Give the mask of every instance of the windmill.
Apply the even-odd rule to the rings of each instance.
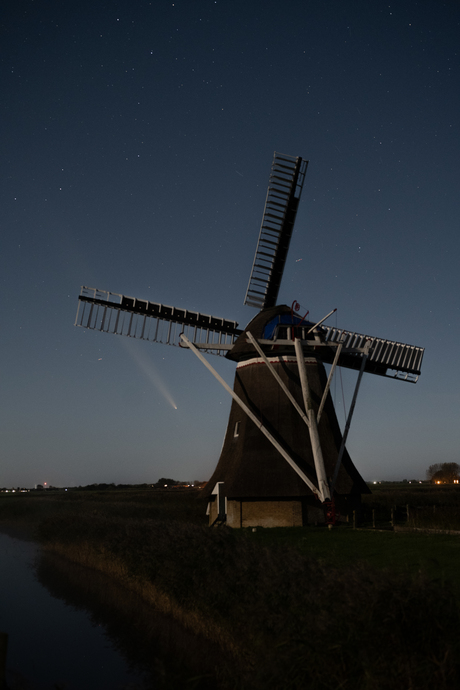
[[[210,524],[226,522],[230,526],[293,526],[334,520],[360,505],[361,495],[370,491],[349,456],[345,445],[362,376],[370,373],[415,383],[420,373],[424,349],[324,325],[334,310],[319,321],[311,321],[298,313],[299,305],[277,305],[278,295],[308,163],[303,160],[275,152],[257,246],[244,303],[260,310],[244,330],[239,330],[237,322],[94,288],[82,287],[77,311],[76,326],[190,349],[222,384],[233,398],[225,437],[219,461],[205,491],[209,498],[208,511]],[[340,429],[330,393],[331,380],[338,366],[358,371],[354,393],[343,434]],[[214,369],[204,354],[222,355],[237,363],[234,387],[230,388]],[[328,376],[324,364],[330,365]]]

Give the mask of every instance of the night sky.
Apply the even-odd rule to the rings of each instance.
[[[75,328],[74,321],[81,284],[236,320],[242,329],[257,312],[243,304],[259,230],[274,150],[310,161],[278,303],[299,302],[315,321],[337,307],[327,324],[427,348],[417,385],[369,375],[363,378],[347,449],[366,480],[423,478],[430,463],[460,461],[459,286],[459,44],[460,5],[455,1],[303,0],[52,1],[7,2],[1,25],[1,281],[0,486],[30,486],[45,482],[57,486],[154,482],[163,476],[185,481],[209,479],[220,454],[231,398],[190,351]],[[332,388],[340,424],[350,404],[356,373],[344,370]],[[211,363],[232,386],[235,364],[210,356]]]

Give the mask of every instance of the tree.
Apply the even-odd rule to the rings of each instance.
[[[154,484],[155,488],[162,488],[177,485],[179,482],[173,479],[169,478],[161,478]]]
[[[448,463],[436,463],[430,466],[427,471],[427,478],[433,483],[451,483],[458,482],[460,478],[460,465],[454,462]]]

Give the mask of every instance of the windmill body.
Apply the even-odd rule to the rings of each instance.
[[[227,430],[219,462],[207,486],[207,494],[219,483],[220,492],[227,502],[227,524],[237,527],[256,526],[298,526],[308,523],[325,522],[324,510],[320,498],[285,460],[277,449],[234,400],[231,408]],[[234,390],[241,399],[256,412],[257,417],[283,447],[295,463],[315,486],[317,480],[309,430],[306,423],[288,398],[275,377],[268,372],[265,360],[259,356],[243,333],[227,356],[237,362]],[[292,318],[289,307],[282,306],[261,311],[247,326],[247,330],[258,339],[266,341],[265,335],[271,336],[271,344],[264,344],[264,354],[302,410],[303,399],[297,359],[290,346],[280,344],[277,336],[286,328],[285,321],[298,322],[298,317]],[[361,494],[370,492],[345,450],[334,493],[337,511],[344,515],[359,506]],[[342,441],[342,437],[330,394],[328,392],[318,428],[326,476],[332,479]],[[325,368],[313,350],[304,357],[314,412],[318,412],[327,383]],[[214,498],[209,507],[211,525],[218,517],[217,502]],[[303,327],[314,326],[308,322],[303,322]]]
[[[234,321],[91,288],[81,288],[76,326],[190,348],[232,395],[233,400],[221,455],[214,472],[204,491],[209,500],[208,509],[210,525],[225,522],[230,526],[293,526],[334,520],[337,514],[345,515],[360,504],[361,494],[370,492],[347,452],[345,443],[362,375],[367,372],[416,383],[420,371],[424,349],[327,326],[300,318],[294,308],[276,303],[307,166],[305,161],[275,153],[258,243],[245,300],[245,304],[261,309],[243,332]],[[359,371],[350,413],[342,436],[329,391],[330,382],[338,365]],[[228,387],[203,354],[223,355],[237,363],[233,390]],[[329,377],[323,364],[330,365]]]

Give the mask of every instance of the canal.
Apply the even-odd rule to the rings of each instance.
[[[72,563],[54,554],[41,551],[35,543],[18,539],[0,531],[0,631],[8,633],[7,682],[9,690],[81,690],[140,690],[184,687],[197,688],[217,687],[214,673],[220,651],[186,631],[169,618],[156,612],[138,596],[115,583],[107,576]]]

